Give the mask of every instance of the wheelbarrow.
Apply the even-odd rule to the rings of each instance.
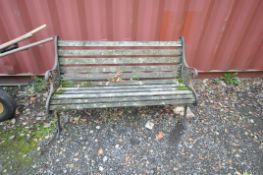
[[[53,40],[53,37],[51,37],[23,46],[19,47],[18,44],[18,42],[29,38],[33,36],[33,35],[46,27],[46,24],[43,25],[38,27],[31,31],[12,40],[7,42],[0,45],[0,58],[18,52],[29,49],[29,48],[37,46]],[[4,90],[0,90],[0,122],[10,119],[14,116],[16,108],[16,104],[14,99],[5,91]]]

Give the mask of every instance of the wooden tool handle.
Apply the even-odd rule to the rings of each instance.
[[[0,45],[0,49],[6,48],[7,47],[15,43],[17,43],[28,38],[32,37],[34,33],[36,33],[45,28],[46,26],[46,24],[44,24],[27,33],[12,40]]]

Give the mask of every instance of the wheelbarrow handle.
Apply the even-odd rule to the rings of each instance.
[[[44,24],[27,33],[12,40],[7,42],[0,45],[0,50],[14,44],[26,39],[32,37],[34,33],[36,33],[43,29],[48,25]]]
[[[53,37],[49,37],[49,38],[44,39],[30,44],[20,47],[16,49],[5,52],[1,54],[0,53],[0,57],[6,56],[13,53],[25,50],[35,46],[40,45],[42,44],[50,41],[53,40]]]

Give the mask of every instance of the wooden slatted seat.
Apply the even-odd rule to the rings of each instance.
[[[49,94],[46,105],[47,111],[56,111],[76,109],[134,106],[158,105],[175,104],[184,105],[186,110],[187,105],[197,103],[195,92],[191,85],[192,76],[197,74],[196,70],[188,66],[185,59],[183,38],[177,41],[145,41],[141,42],[135,41],[67,41],[61,40],[55,37],[55,64],[52,70],[48,71],[45,76],[50,83],[50,87]]]
[[[102,88],[67,88],[62,88],[58,90],[56,94],[52,97],[50,109],[52,110],[59,109],[72,109],[95,108],[111,107],[134,106],[138,106],[153,105],[160,104],[158,105],[175,104],[190,104],[194,103],[194,98],[193,93],[189,90],[177,90],[176,84],[168,84],[159,86],[153,85],[149,86],[145,85],[119,86],[110,86]]]

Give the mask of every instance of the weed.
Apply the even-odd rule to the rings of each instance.
[[[28,90],[33,93],[37,93],[42,91],[46,89],[47,85],[47,82],[42,78],[35,76],[32,81]]]
[[[229,85],[236,85],[240,84],[240,79],[238,77],[238,73],[226,72],[227,73],[223,73],[225,74],[219,78],[218,78],[215,80],[217,84],[218,83],[221,81],[222,81]]]
[[[181,78],[177,78],[178,83],[184,83],[184,80]]]
[[[185,84],[184,80],[179,76],[177,76],[176,79],[178,83],[178,84],[177,88],[176,86],[177,90],[189,90],[189,89]]]

